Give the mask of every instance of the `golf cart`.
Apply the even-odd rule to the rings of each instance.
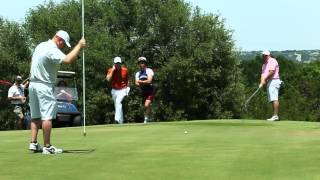
[[[53,121],[53,126],[57,127],[66,126],[77,126],[81,125],[82,119],[81,112],[79,112],[77,105],[78,98],[78,94],[76,86],[76,76],[75,72],[67,71],[58,71],[57,78],[57,83],[54,89],[54,94],[56,98],[57,102],[58,111],[57,112],[57,116],[55,121]]]
[[[9,105],[9,101],[7,100],[8,96],[8,92],[9,88],[13,85],[12,84],[10,81],[6,80],[0,80],[0,103],[1,107]]]
[[[1,92],[5,91],[7,94],[7,90],[12,86],[12,83],[10,81],[6,80],[0,80],[0,92]]]

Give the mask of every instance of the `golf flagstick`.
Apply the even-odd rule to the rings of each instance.
[[[86,98],[85,89],[85,52],[83,48],[82,52],[82,56],[83,70],[83,135],[86,136],[86,111],[85,96]],[[82,11],[82,37],[84,37],[84,0],[81,1]]]

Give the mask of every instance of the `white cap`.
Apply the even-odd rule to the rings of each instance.
[[[56,36],[58,36],[64,40],[66,45],[69,47],[71,47],[70,43],[70,39],[69,35],[66,31],[60,30],[56,33]]]
[[[16,75],[16,80],[22,80],[22,77],[18,75],[17,77]]]
[[[270,51],[266,50],[262,52],[262,55],[270,56],[271,55]]]
[[[114,60],[115,65],[117,63],[122,63],[122,61],[120,57],[115,57]]]
[[[144,57],[139,57],[138,60],[138,62],[147,62],[147,59]]]

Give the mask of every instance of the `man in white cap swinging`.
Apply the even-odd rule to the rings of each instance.
[[[278,113],[279,111],[279,101],[278,99],[280,86],[282,82],[280,79],[279,70],[279,65],[276,59],[272,57],[270,52],[268,51],[263,51],[262,54],[263,61],[262,70],[259,87],[262,88],[263,86],[267,86],[268,101],[273,104],[272,105],[273,109],[273,114],[271,118],[267,119],[269,121],[278,121],[279,119]]]

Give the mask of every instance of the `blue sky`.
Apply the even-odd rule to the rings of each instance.
[[[219,14],[225,21],[227,28],[233,30],[233,38],[237,47],[241,50],[296,50],[320,49],[320,11],[318,10],[320,6],[320,0],[238,0],[185,0],[194,6],[198,5],[205,13],[210,13]],[[23,22],[26,13],[29,9],[37,6],[38,4],[42,4],[46,0],[1,0],[0,12],[0,16],[14,21]],[[63,0],[53,0],[60,3]]]

